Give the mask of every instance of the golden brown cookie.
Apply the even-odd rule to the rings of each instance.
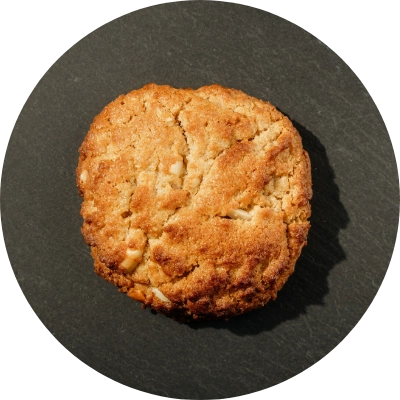
[[[84,220],[82,231],[85,241],[91,248],[96,272],[131,297],[156,310],[181,320],[227,318],[262,306],[274,298],[292,273],[302,248],[307,242],[312,191],[309,156],[302,148],[301,138],[289,119],[270,104],[249,96],[238,90],[212,85],[193,90],[150,84],[119,97],[111,103],[95,118],[81,147],[76,183],[83,198],[81,213]]]

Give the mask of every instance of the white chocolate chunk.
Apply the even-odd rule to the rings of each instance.
[[[230,218],[235,219],[250,220],[252,219],[252,215],[248,212],[244,210],[240,209],[231,209],[227,214]]]
[[[80,181],[84,184],[86,183],[88,176],[88,172],[87,170],[83,170],[80,176]]]
[[[136,259],[140,259],[142,257],[143,253],[141,250],[136,250],[138,249],[132,250],[133,249],[128,249],[126,253],[128,257],[135,260]]]
[[[191,187],[194,188],[195,188],[199,186],[201,181],[200,180],[199,178],[194,178],[191,182]]]
[[[135,267],[138,263],[135,259],[129,258],[127,258],[121,263],[121,267],[126,271],[124,272],[132,272]]]
[[[169,171],[170,173],[178,176],[182,174],[183,170],[183,163],[182,161],[178,161],[171,165]]]
[[[160,291],[160,290],[156,288],[153,288],[151,289],[152,291],[156,296],[157,297],[161,300],[168,303],[172,302]]]
[[[132,272],[134,269],[139,263],[143,254],[144,253],[140,250],[136,250],[128,249],[126,253],[127,254],[127,258],[121,263],[121,267],[127,272]]]

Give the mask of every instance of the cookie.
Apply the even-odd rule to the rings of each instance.
[[[288,118],[269,103],[249,96],[241,91],[214,85],[194,89],[178,89],[150,84],[119,97],[105,108],[94,120],[81,146],[77,175],[77,184],[83,200],[81,214],[84,220],[81,234],[90,247],[96,272],[132,298],[157,311],[181,320],[227,318],[264,306],[268,301],[273,300],[294,270],[295,263],[307,241],[312,191],[309,156],[302,147],[301,137]]]

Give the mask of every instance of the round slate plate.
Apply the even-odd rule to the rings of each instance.
[[[220,398],[236,396],[267,388],[292,377],[315,363],[336,346],[357,323],[372,301],[383,279],[393,250],[398,222],[399,187],[395,159],[389,137],[378,111],[363,85],[341,59],[315,38],[295,25],[260,10],[227,3],[209,2],[181,2],[157,6],[132,13],[103,26],[79,42],[53,65],[36,87],[21,113],[10,140],[3,169],[1,198],[3,230],[8,253],[18,281],[31,306],[48,329],[68,350],[94,369],[125,385],[154,394],[180,398]],[[79,147],[94,116],[111,100],[149,82],[194,88],[215,82],[242,90],[253,96],[270,101],[293,120],[311,157],[314,188],[312,224],[308,246],[304,250],[295,272],[274,302],[261,309],[229,321],[184,325],[147,311],[93,273],[91,258],[80,234],[80,200],[75,185],[75,170]]]

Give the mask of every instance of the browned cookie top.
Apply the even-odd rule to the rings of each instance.
[[[307,153],[303,150],[300,136],[290,121],[271,104],[251,97],[240,91],[213,85],[194,90],[151,84],[119,97],[107,106],[94,120],[80,149],[77,182],[83,201],[81,212],[84,219],[82,233],[92,252],[96,271],[131,297],[161,312],[185,319],[228,317],[259,307],[274,298],[294,269],[294,265],[306,241],[309,225],[311,190],[310,162]]]

